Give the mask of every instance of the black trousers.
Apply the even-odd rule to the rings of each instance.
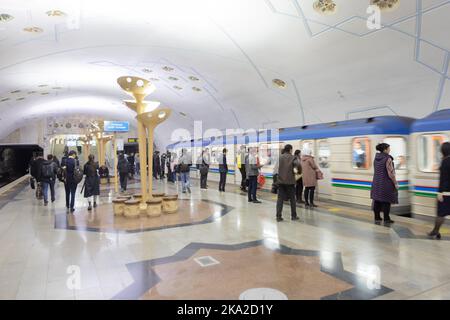
[[[226,183],[227,172],[220,172],[219,190],[220,191],[225,191],[225,187]]]
[[[239,168],[241,175],[241,187],[239,187],[243,190],[246,190],[247,186],[247,182],[246,173],[245,165],[241,165],[241,168]]]
[[[73,209],[74,207],[76,190],[77,188],[77,184],[73,183],[65,183],[65,192],[66,204],[66,208],[70,208]]]
[[[299,180],[297,180],[295,187],[295,191],[296,199],[298,202],[302,202],[303,188],[303,181],[301,177]]]
[[[119,173],[120,177],[120,181],[121,189],[126,190],[127,188],[127,183],[128,175],[125,173]]]
[[[204,173],[206,174],[200,174],[200,187],[203,188],[207,188],[207,179],[208,173]],[[220,190],[220,187],[219,188]]]
[[[249,181],[248,190],[248,200],[251,201],[255,201],[257,200],[256,196],[257,188],[257,176],[249,176],[248,181]]]
[[[276,217],[281,219],[282,215],[283,203],[286,198],[290,199],[291,211],[291,217],[297,217],[296,208],[295,189],[295,185],[290,185],[280,184],[278,187],[278,195],[276,209]]]
[[[305,203],[309,205],[309,204],[313,205],[314,204],[314,200],[315,186],[311,187],[305,187],[304,193]]]
[[[170,182],[174,182],[173,177],[172,171],[169,167],[168,172],[168,181]]]
[[[390,215],[391,204],[387,202],[382,202],[373,200],[373,208],[375,220],[382,220],[380,214],[380,212],[383,212],[385,222],[390,220]]]

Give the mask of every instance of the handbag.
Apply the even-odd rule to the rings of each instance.
[[[35,179],[31,177],[30,180],[30,185],[31,189],[33,189],[34,191],[35,187]]]
[[[302,173],[298,173],[298,169],[296,168],[293,169],[293,170],[295,178],[296,182],[297,181],[301,178],[302,178]]]
[[[322,171],[318,170],[317,172],[316,170],[316,179],[319,180],[323,180],[324,178]]]

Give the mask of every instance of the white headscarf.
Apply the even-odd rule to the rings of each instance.
[[[307,156],[311,156],[312,154],[312,150],[308,148],[304,149],[303,149],[301,153],[303,155]]]

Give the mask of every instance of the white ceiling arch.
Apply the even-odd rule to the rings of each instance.
[[[132,115],[120,101],[126,97],[115,82],[118,76],[134,75],[152,79],[157,89],[149,98],[175,109],[172,118],[157,129],[157,137],[165,144],[173,129],[181,127],[193,130],[193,120],[202,120],[204,128],[241,128],[281,127],[336,120],[364,115],[395,114],[421,117],[437,109],[450,107],[449,60],[450,0],[401,0],[397,10],[382,14],[382,29],[369,31],[366,24],[369,0],[335,0],[338,9],[334,15],[322,16],[312,9],[313,0],[146,0],[108,0],[1,0],[0,14],[9,14],[14,19],[0,23],[0,138],[27,120],[50,114],[96,114],[115,119],[132,119]],[[287,88],[281,89],[273,85],[272,79],[283,79]],[[60,10],[66,14],[61,17],[47,16],[48,10]],[[30,33],[22,30],[28,27],[41,27],[42,33]]]

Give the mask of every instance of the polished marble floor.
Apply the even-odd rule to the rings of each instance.
[[[58,185],[56,202],[45,207],[34,198],[33,191],[25,184],[20,185],[0,197],[0,299],[240,299],[251,289],[260,288],[260,297],[264,298],[269,289],[288,299],[450,299],[450,233],[447,225],[443,230],[443,241],[429,240],[424,236],[432,222],[395,216],[397,222],[391,227],[373,225],[370,212],[324,202],[315,210],[299,209],[300,221],[291,222],[287,205],[284,212],[285,222],[276,223],[274,217],[274,196],[269,193],[261,194],[262,204],[249,203],[236,186],[227,186],[227,193],[218,193],[213,182],[208,190],[200,190],[195,179],[192,195],[179,193],[182,200],[193,206],[188,216],[178,218],[184,223],[140,219],[138,227],[112,221],[107,209],[113,194],[104,188],[97,212],[87,213],[87,204],[78,192],[75,216],[66,218],[63,186]],[[175,187],[158,181],[155,188],[171,193],[177,192]],[[197,211],[206,207],[217,214],[212,217]]]

